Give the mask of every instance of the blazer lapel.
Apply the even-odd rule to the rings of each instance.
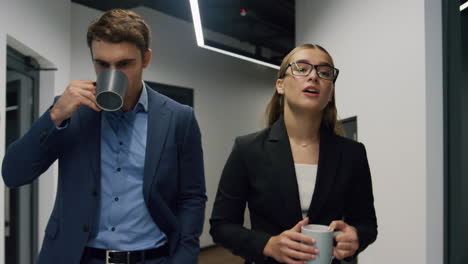
[[[101,153],[101,112],[97,113],[90,109],[85,109],[82,111],[78,112],[79,116],[81,130],[88,134],[85,137],[88,139],[85,147],[86,152],[86,156],[89,161],[89,164],[92,176],[92,179],[99,187],[100,183]]]
[[[165,107],[166,100],[148,87],[148,117],[147,140],[145,158],[145,160],[143,190],[144,198],[147,202],[149,201],[150,187],[153,182],[155,173],[158,167],[162,152],[164,148],[171,119],[172,112]]]
[[[319,219],[321,209],[327,200],[327,197],[334,183],[337,171],[339,165],[340,153],[335,139],[335,135],[329,131],[321,127],[320,138],[319,157],[315,189],[309,209],[308,214],[310,220],[314,223],[314,219]]]
[[[280,119],[274,123],[271,128],[269,136],[266,143],[266,148],[271,161],[271,174],[273,175],[272,184],[276,185],[275,190],[279,190],[280,200],[283,203],[278,206],[278,215],[281,219],[281,223],[285,229],[292,228],[302,217],[300,205],[300,201],[294,163],[290,145],[283,117],[280,117]]]

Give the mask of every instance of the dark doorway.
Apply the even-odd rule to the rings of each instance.
[[[145,82],[149,87],[162,94],[167,96],[172,99],[182,104],[184,104],[193,107],[194,102],[193,95],[193,89],[181,87],[170,85],[152,82],[146,81]]]
[[[443,4],[444,64],[444,191],[445,195],[444,214],[444,263],[449,264],[468,263],[468,228],[466,224],[468,220],[468,164],[467,160],[468,156],[468,58],[467,48],[468,44],[468,9],[461,11],[460,7],[466,0],[458,1],[444,0]]]

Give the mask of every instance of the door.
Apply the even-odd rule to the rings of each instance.
[[[24,56],[15,50],[7,47],[7,73],[6,102],[6,129],[5,133],[6,137],[6,147],[28,131],[33,121],[37,117],[38,101],[38,93],[39,75],[32,65],[36,62],[32,58]],[[37,211],[38,207],[37,182],[18,188],[11,189],[7,188],[5,190],[5,263],[18,264],[29,264],[34,263],[37,253]]]

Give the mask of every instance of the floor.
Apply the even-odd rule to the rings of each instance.
[[[199,255],[198,262],[198,264],[245,264],[244,260],[240,257],[234,255],[227,250],[223,248],[219,247],[211,247],[213,248],[202,249]]]
[[[245,260],[240,257],[234,255],[226,249],[219,247],[210,247],[212,248],[202,249],[198,258],[198,264],[245,264]],[[353,260],[355,261],[350,262],[342,261],[341,264],[357,264],[357,259]]]

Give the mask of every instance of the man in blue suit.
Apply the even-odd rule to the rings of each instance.
[[[92,80],[72,81],[50,109],[35,122],[29,132],[10,146],[3,160],[2,173],[6,186],[15,187],[30,183],[42,174],[55,160],[59,160],[58,188],[54,208],[45,231],[45,237],[38,260],[38,264],[59,264],[138,263],[153,264],[160,263],[183,264],[196,263],[199,250],[199,237],[202,231],[206,199],[200,131],[192,109],[182,105],[152,90],[142,80],[143,69],[147,67],[151,59],[150,40],[150,29],[140,16],[128,10],[115,9],[105,13],[92,22],[88,29],[87,38],[96,72],[111,68],[123,71],[130,82],[122,109],[114,112],[103,112],[95,103],[95,85]]]

